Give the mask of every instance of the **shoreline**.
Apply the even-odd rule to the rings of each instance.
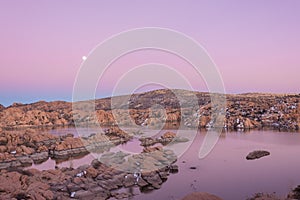
[[[173,92],[169,90],[157,90],[144,93],[134,94],[128,97],[130,101],[126,102],[122,102],[122,96],[100,99],[95,100],[95,115],[83,109],[92,105],[90,101],[77,102],[73,103],[60,101],[48,102],[42,101],[30,104],[22,104],[18,103],[0,110],[0,127],[10,129],[21,127],[25,128],[32,127],[55,127],[75,125],[76,124],[89,126],[99,124],[104,127],[117,125],[122,126],[129,126],[133,123],[139,126],[152,128],[163,127],[171,129],[181,126],[189,128],[214,128],[214,126],[235,130],[240,129],[270,128],[291,131],[295,130],[299,132],[300,122],[300,106],[299,108],[300,95],[281,95],[259,94],[225,95],[226,108],[222,109],[222,113],[214,113],[214,107],[211,101],[210,94],[206,93],[194,92],[179,90],[178,91],[182,99],[180,103]],[[224,116],[224,120],[217,125],[214,121],[213,116],[217,114]],[[199,102],[195,108],[193,100],[190,96],[196,96]],[[118,106],[111,107],[111,99],[119,103]],[[156,105],[161,105],[161,109],[155,108]],[[118,117],[117,123],[114,118]]]

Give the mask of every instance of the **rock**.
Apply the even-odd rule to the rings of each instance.
[[[48,152],[48,150],[47,146],[43,145],[41,146],[39,146],[37,150],[37,152]]]
[[[207,126],[207,125],[210,121],[211,120],[209,116],[201,116],[200,118],[200,122],[199,126],[203,128]]]
[[[4,193],[9,194],[7,199],[11,199],[13,197],[25,197],[30,196],[32,200],[33,199],[39,199],[44,200],[49,199],[47,200],[53,199],[53,194],[49,189],[49,185],[48,185],[37,180],[27,175],[24,175],[18,172],[6,172],[5,175],[1,175],[0,178],[0,183],[1,197],[6,196],[2,194]]]
[[[114,127],[107,129],[105,132],[106,135],[111,136],[116,136],[122,138],[130,138],[129,134],[125,132],[121,129],[117,127]]]
[[[74,198],[81,199],[94,199],[96,195],[96,193],[95,195],[92,191],[80,190],[78,191],[76,191],[75,194],[73,193],[74,194]]]
[[[250,129],[255,128],[255,126],[249,118],[246,118],[244,122],[244,126],[246,129]]]
[[[0,111],[4,110],[5,108],[1,103],[0,106]]]
[[[176,137],[176,134],[172,132],[168,132],[170,131],[167,132],[162,135],[163,140],[164,139],[171,138],[172,139]]]
[[[151,146],[157,143],[158,143],[158,141],[150,137],[146,137],[148,138],[142,138],[138,139],[141,141],[141,146],[142,146],[146,147]]]
[[[203,192],[195,192],[193,193],[192,193],[184,197],[182,200],[222,200],[222,199],[212,194],[207,193]]]
[[[155,171],[139,173],[127,173],[111,168],[99,163],[97,160],[93,160],[92,165],[83,165],[76,169],[70,168],[59,168],[40,171],[36,169],[23,170],[21,169],[10,169],[11,171],[1,170],[0,177],[0,184],[1,198],[8,199],[12,199],[16,198],[23,199],[39,199],[43,200],[58,199],[67,199],[71,198],[80,199],[108,199],[111,195],[111,191],[125,187],[129,187],[136,186],[140,187],[141,191],[145,191],[145,188],[150,189],[159,189],[164,181],[167,179],[169,169],[165,167]],[[14,166],[15,167],[21,165],[21,158],[24,159],[24,163],[27,159],[32,162],[31,158],[27,156],[22,156],[16,158],[9,163],[10,167]],[[115,156],[119,158],[127,154],[122,153],[114,153],[112,154],[106,154],[107,157]],[[125,194],[112,193],[115,198],[122,198],[126,196]],[[142,159],[145,156],[137,155],[132,160]]]
[[[22,176],[20,173],[16,172],[5,172],[5,176],[3,172],[1,172],[0,181],[0,191],[4,191],[12,195],[16,195],[21,191],[22,191],[21,177]]]
[[[300,185],[297,186],[297,187],[292,190],[291,194],[289,194],[289,196],[287,197],[295,199],[300,199]]]
[[[190,140],[188,138],[182,137],[175,137],[174,140],[174,142],[181,143],[187,142]]]
[[[250,152],[246,157],[247,160],[259,159],[259,158],[270,155],[270,152],[263,150],[255,150],[257,151]]]
[[[7,147],[3,145],[0,145],[0,153],[4,153],[7,152]]]
[[[26,156],[21,156],[23,157],[19,157],[18,160],[22,165],[23,166],[31,166],[33,162],[34,161],[30,158]]]
[[[55,159],[66,159],[71,157],[85,155],[89,153],[89,152],[85,147],[81,147],[79,148],[70,149],[62,150],[58,150],[60,151],[56,150],[52,151],[50,156]]]
[[[48,184],[40,182],[41,181],[32,181],[28,186],[27,191],[26,189],[26,194],[27,194],[33,199],[48,200],[53,199],[54,196],[52,191],[49,190],[50,186]]]
[[[149,153],[158,151],[162,151],[163,150],[161,146],[157,146],[155,147],[145,147],[143,150],[144,153]]]
[[[91,163],[91,166],[95,168],[96,169],[102,165],[102,164],[98,159],[94,159]]]
[[[116,183],[115,182],[111,180],[105,180],[98,182],[98,185],[103,188],[109,191],[114,190],[119,188],[119,186],[114,184]]]
[[[131,199],[129,198],[133,196],[133,195],[129,193],[112,193],[111,196],[117,199]]]
[[[178,173],[178,166],[176,165],[171,165],[169,168],[170,173]]]
[[[41,163],[49,159],[49,155],[48,152],[41,152],[39,153],[35,153],[31,155],[30,154],[30,158],[35,162],[33,163]]]
[[[6,145],[8,141],[8,139],[4,136],[0,136],[0,145]]]
[[[23,153],[27,155],[33,154],[35,151],[34,149],[23,145],[20,146],[20,147]]]
[[[147,174],[147,176],[142,176],[143,179],[155,188],[158,189],[159,189],[161,184],[162,184],[162,181],[158,173],[154,172],[150,172],[152,173]]]
[[[98,176],[98,172],[94,167],[90,167],[86,169],[86,173],[87,177],[89,177],[96,178]]]
[[[125,187],[130,187],[136,184],[136,179],[133,174],[126,174],[124,177],[124,182],[123,183]]]
[[[143,187],[147,186],[148,185],[149,185],[144,179],[140,177],[137,182],[138,186]]]
[[[164,182],[168,179],[169,173],[164,171],[160,171],[162,172],[159,172],[159,175],[163,182]]]

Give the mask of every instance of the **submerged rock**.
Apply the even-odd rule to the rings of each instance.
[[[212,194],[207,193],[203,192],[195,192],[193,193],[192,193],[184,197],[182,200],[222,200],[222,199]]]
[[[262,157],[270,155],[270,152],[263,150],[255,150],[257,151],[250,152],[246,157],[247,160],[251,160],[258,159]]]

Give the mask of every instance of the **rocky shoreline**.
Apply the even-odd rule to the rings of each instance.
[[[88,154],[93,151],[102,152],[109,150],[110,147],[129,141],[131,137],[123,131],[115,127],[114,127],[104,134],[93,134],[83,138],[76,138],[71,134],[61,136],[57,136],[47,133],[40,133],[38,129],[29,129],[14,131],[0,131],[0,169],[2,169],[31,166],[34,163],[41,163],[49,159],[62,160],[72,157],[80,156]]]
[[[170,169],[174,166],[160,168],[154,171],[137,174],[121,171],[105,165],[97,160],[93,160],[91,164],[89,165],[82,166],[76,169],[70,168],[66,168],[46,170],[41,171],[34,169],[23,170],[17,169],[1,170],[0,183],[0,195],[2,199],[31,199],[48,200],[57,199],[61,200],[66,199],[107,199],[111,197],[118,199],[127,198],[133,196],[133,193],[123,192],[119,192],[119,189],[126,188],[138,187],[141,192],[150,190],[159,189],[163,183],[167,180],[170,174],[175,172]]]
[[[59,101],[55,102],[39,102],[31,104],[14,104],[8,107],[0,106],[0,197],[6,199],[107,199],[111,197],[118,199],[131,197],[134,193],[122,192],[122,188],[138,187],[143,192],[160,188],[170,174],[178,172],[177,158],[174,152],[165,148],[169,143],[188,142],[186,138],[178,137],[175,133],[167,132],[159,137],[141,137],[142,133],[126,133],[116,126],[127,126],[131,120],[142,127],[155,128],[160,126],[162,122],[166,122],[164,127],[176,129],[182,125],[187,128],[203,128],[208,129],[214,127],[211,117],[214,113],[209,93],[203,93],[177,90],[185,97],[181,105],[170,90],[158,90],[150,92],[132,95],[129,104],[129,110],[124,104],[114,108],[110,106],[110,98],[96,100],[96,116],[92,115],[81,110],[72,109],[72,103]],[[268,128],[280,130],[298,131],[300,126],[299,114],[300,110],[299,103],[300,95],[246,94],[240,95],[226,95],[226,109],[222,111],[225,116],[223,124],[224,129],[242,130]],[[71,168],[58,168],[40,171],[35,169],[24,170],[25,167],[52,159],[57,161],[88,154],[92,152],[101,154],[100,158],[87,165],[75,169]],[[74,121],[82,125],[99,123],[103,126],[110,126],[102,132],[90,134],[79,138],[71,134],[56,136],[31,127],[44,127],[75,126]],[[108,152],[112,147],[130,141],[134,135],[140,135],[139,140],[144,151],[136,155],[130,155],[123,152]],[[255,159],[268,155],[268,152],[258,151],[248,155],[246,159]],[[199,107],[191,107],[190,94],[197,95]],[[122,120],[117,123],[113,116],[112,109]],[[164,109],[152,108],[159,103]],[[122,118],[128,112],[131,116]],[[85,102],[88,106],[90,102]]]
[[[135,194],[118,191],[123,188],[127,188],[138,187],[141,192],[145,192],[160,188],[163,183],[167,180],[170,173],[178,173],[178,166],[173,164],[178,160],[173,151],[165,149],[161,146],[154,147],[148,146],[143,148],[143,151],[139,154],[130,155],[122,152],[107,152],[110,147],[127,141],[131,139],[130,135],[115,127],[113,127],[100,134],[92,134],[83,138],[76,138],[71,134],[60,136],[56,136],[46,133],[39,133],[38,130],[30,129],[17,132],[1,131],[0,136],[0,193],[1,199],[91,199],[107,199],[111,197],[118,199],[130,197]],[[50,169],[41,171],[31,168],[24,171],[24,167],[29,166],[33,163],[39,163],[49,159],[64,159],[78,155],[87,154],[94,151],[102,153],[100,158],[93,160],[91,164],[81,166],[76,169],[55,167],[55,169]],[[174,138],[174,134],[167,133],[163,136],[170,138]]]
[[[14,128],[66,126],[74,125],[74,121],[79,124],[97,124],[98,122],[103,126],[127,126],[131,124],[131,119],[125,115],[129,112],[132,120],[138,125],[156,128],[164,121],[167,128],[177,128],[180,126],[189,127],[210,128],[214,125],[211,117],[213,110],[210,93],[193,92],[182,90],[176,90],[177,95],[179,94],[184,101],[180,103],[174,93],[170,90],[156,90],[154,91],[138,94],[134,94],[129,97],[129,102],[122,102],[123,96],[117,97],[113,97],[113,100],[119,102],[118,106],[111,108],[111,98],[99,99],[95,101],[96,109],[95,116],[80,109],[72,109],[72,103],[60,101],[50,102],[46,102],[42,101],[30,104],[15,103],[8,107],[2,106],[0,110],[0,127],[5,128]],[[223,127],[227,129],[240,130],[259,128],[270,128],[278,130],[298,131],[300,126],[300,108],[299,106],[300,94],[270,94],[248,93],[247,94],[231,95],[225,95],[226,103],[226,108],[222,111],[225,116]],[[198,105],[193,107],[192,95],[196,96],[198,100]],[[81,102],[80,107],[89,107],[91,102]],[[121,119],[117,123],[114,118],[112,111]],[[159,109],[155,107],[158,103],[163,109]]]

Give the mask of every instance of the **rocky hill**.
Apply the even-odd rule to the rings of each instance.
[[[177,128],[182,123],[187,127],[195,127],[199,121],[199,126],[209,128],[212,124],[211,120],[212,108],[211,98],[209,93],[185,91],[186,90],[176,90],[176,94],[178,93],[182,98],[180,102],[171,90],[156,90],[148,92],[126,96],[113,97],[114,102],[119,102],[118,105],[113,107],[114,113],[120,117],[119,125],[130,125],[130,120],[132,119],[137,125],[153,127],[157,127],[164,119],[167,122],[165,126]],[[299,116],[300,110],[299,104],[300,94],[270,94],[248,93],[247,94],[231,95],[226,95],[226,105],[224,127],[231,129],[265,128],[264,127],[287,130],[299,130],[300,124],[300,120]],[[8,107],[0,106],[0,127],[5,128],[32,127],[39,126],[59,126],[74,125],[74,119],[83,124],[87,122],[97,123],[97,121],[102,125],[116,125],[112,112],[111,105],[111,98],[96,99],[96,117],[81,110],[72,110],[72,103],[63,101],[47,102],[42,101],[30,104],[24,104],[16,103]],[[195,95],[197,97],[198,105],[194,105],[191,97]],[[89,102],[83,102],[83,106],[89,106]],[[129,107],[129,110],[131,119],[126,116]],[[122,101],[128,97],[129,101]]]

